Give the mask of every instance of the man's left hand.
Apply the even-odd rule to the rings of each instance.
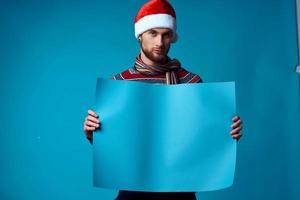
[[[242,136],[242,131],[241,133],[242,127],[242,121],[239,116],[236,116],[232,118],[233,124],[231,125],[232,131],[231,130],[230,134],[232,137],[232,138],[237,140],[238,141]]]

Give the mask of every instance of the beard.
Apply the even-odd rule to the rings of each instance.
[[[170,50],[168,48],[166,51],[162,50],[163,52],[162,54],[158,54],[154,53],[154,50],[150,49],[150,50],[143,48],[142,44],[141,47],[141,49],[147,58],[156,63],[160,64],[164,64],[166,60],[168,51]]]

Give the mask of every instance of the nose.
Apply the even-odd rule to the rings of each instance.
[[[163,39],[162,35],[160,35],[158,34],[155,41],[155,46],[158,47],[162,47],[163,45]]]

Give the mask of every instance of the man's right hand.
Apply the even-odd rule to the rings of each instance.
[[[100,122],[99,117],[96,112],[92,111],[93,110],[88,110],[88,114],[84,122],[83,129],[85,133],[87,138],[92,142],[93,138],[93,131],[100,127]]]

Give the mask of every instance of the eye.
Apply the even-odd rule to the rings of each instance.
[[[150,30],[149,33],[151,36],[156,36],[156,32],[152,30]]]
[[[168,32],[164,34],[163,37],[167,39],[172,37],[172,36],[171,32]]]

